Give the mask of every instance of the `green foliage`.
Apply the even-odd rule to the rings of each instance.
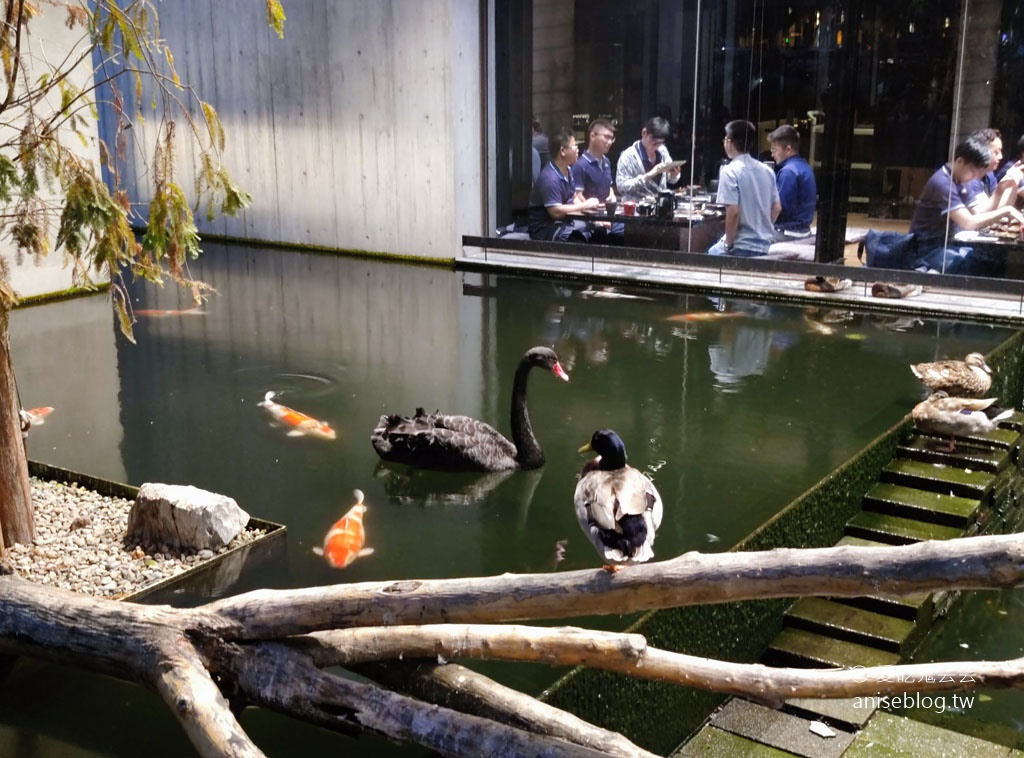
[[[284,34],[284,23],[286,19],[283,8],[279,0],[267,0],[267,10],[266,12],[268,25],[278,34],[279,38],[283,38]]]

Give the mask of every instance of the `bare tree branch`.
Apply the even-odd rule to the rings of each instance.
[[[338,628],[411,624],[494,622],[566,617],[569,608],[573,616],[629,613],[661,608],[756,599],[809,596],[849,597],[884,594],[900,595],[942,589],[1009,588],[1024,584],[1024,534],[923,542],[907,546],[877,547],[844,546],[815,549],[780,549],[762,552],[708,554],[688,553],[670,560],[636,566],[614,573],[598,569],[556,573],[434,580],[411,580],[349,584],[292,591],[261,590],[219,600],[204,607],[206,611],[235,622],[238,639],[258,639]]]
[[[403,662],[391,661],[387,663],[356,666],[356,670],[381,683],[425,700],[482,716],[535,733],[547,734],[588,748],[600,749],[612,756],[632,756],[636,758],[653,758],[653,754],[637,746],[621,735],[593,725],[569,713],[526,695],[456,663],[441,664],[428,661]]]

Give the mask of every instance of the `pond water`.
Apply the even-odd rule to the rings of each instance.
[[[648,289],[603,289],[578,282],[453,272],[445,269],[210,243],[191,272],[218,290],[198,312],[172,287],[133,286],[132,303],[139,313],[134,346],[118,334],[105,296],[18,310],[11,316],[12,346],[23,405],[57,408],[29,437],[31,459],[136,485],[149,481],[190,484],[229,495],[254,516],[288,525],[284,544],[227,585],[187,588],[159,601],[194,604],[211,594],[386,579],[470,576],[597,567],[599,559],[575,521],[571,504],[576,472],[585,460],[575,452],[600,427],[613,427],[625,441],[631,464],[651,474],[665,501],[665,516],[655,547],[657,557],[726,550],[905,415],[922,394],[906,364],[995,348],[1012,330],[975,324],[789,306]],[[187,741],[161,703],[141,689],[88,674],[21,662],[0,692],[0,746],[14,745],[14,755],[128,755],[144,738],[151,756],[188,754]],[[567,385],[542,370],[531,373],[529,413],[548,462],[541,470],[496,476],[431,473],[380,464],[368,438],[380,414],[437,408],[487,419],[507,435],[512,376],[520,355],[532,345],[553,345],[572,379]],[[354,487],[365,491],[367,543],[377,552],[338,572],[311,553],[329,527],[351,504]],[[349,739],[249,709],[242,721],[269,755],[352,748]],[[279,402],[332,424],[337,440],[288,437],[257,404],[272,389]],[[508,684],[536,693],[559,674],[551,669],[504,666],[499,673]],[[366,739],[355,744],[368,755],[417,752]],[[629,619],[606,618],[587,623],[621,629]],[[556,542],[567,540],[564,560],[556,564]]]

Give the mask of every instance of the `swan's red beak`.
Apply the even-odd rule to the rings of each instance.
[[[564,381],[569,381],[569,376],[557,361],[552,368],[552,372],[557,376]]]

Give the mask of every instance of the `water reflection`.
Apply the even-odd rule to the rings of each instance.
[[[192,271],[219,291],[197,315],[139,319],[134,346],[118,337],[105,297],[16,311],[11,318],[12,347],[23,402],[58,409],[29,439],[31,458],[139,485],[145,481],[191,484],[229,495],[252,514],[288,525],[285,548],[270,561],[245,566],[231,591],[375,580],[484,575],[597,567],[596,555],[577,525],[571,499],[582,460],[576,451],[600,427],[614,428],[626,442],[631,465],[652,475],[666,505],[655,553],[663,559],[691,550],[725,551],[909,411],[921,391],[907,364],[991,349],[1012,331],[977,325],[846,313],[834,321],[796,307],[619,286],[607,297],[585,283],[485,275],[328,256],[209,244]],[[440,408],[486,420],[505,434],[514,368],[527,347],[553,345],[572,381],[532,381],[529,390],[531,421],[548,460],[543,469],[496,477],[382,468],[368,437],[380,415],[393,409]],[[333,570],[311,552],[360,488],[367,496],[366,540],[377,552],[342,570]],[[259,402],[269,390],[284,392],[282,402],[332,424],[338,439],[291,438],[271,427]],[[39,696],[0,707],[0,741],[20,720],[34,709],[76,710]],[[176,291],[139,286],[132,294],[137,309],[187,309]],[[254,716],[251,721],[295,748],[321,740],[299,727]],[[555,674],[530,668],[520,686],[539,691]],[[202,602],[203,586],[166,600],[178,604]],[[131,717],[141,741],[149,719]],[[831,332],[811,328],[808,317],[826,324]],[[615,618],[597,622],[613,628],[625,622]]]

